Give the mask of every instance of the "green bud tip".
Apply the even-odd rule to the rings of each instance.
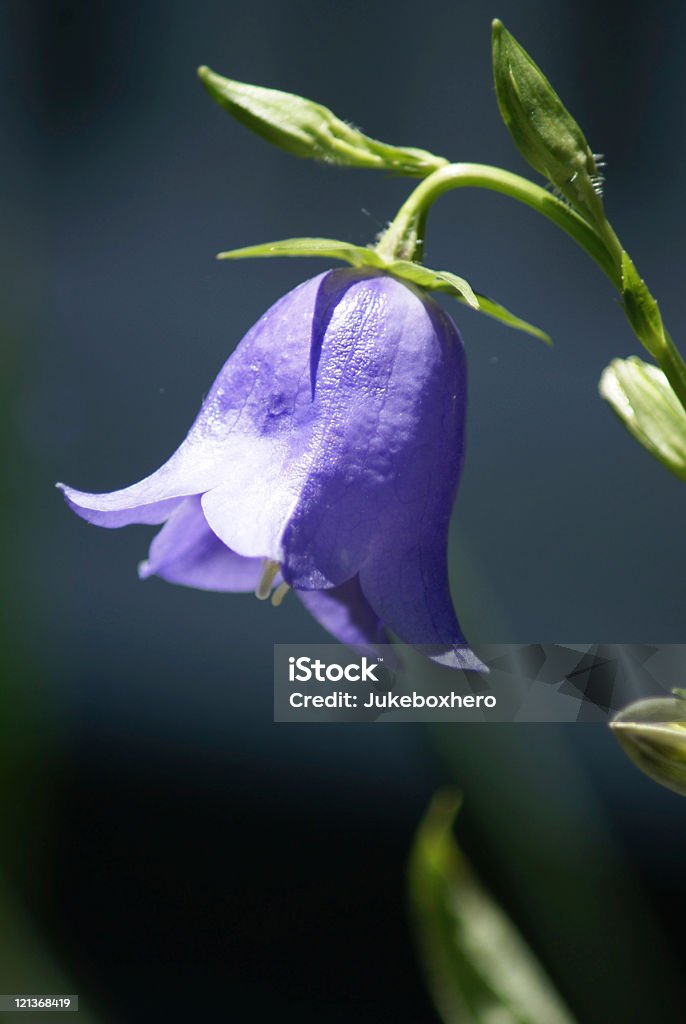
[[[496,97],[502,117],[515,143],[523,156],[532,167],[547,178],[578,212],[594,221],[605,222],[600,197],[602,178],[598,164],[580,127],[568,111],[542,71],[498,18],[492,22],[492,56]]]
[[[637,701],[620,712],[610,724],[614,734],[625,752],[638,768],[655,781],[681,795],[686,795],[686,703],[680,696],[675,698],[655,698]]]

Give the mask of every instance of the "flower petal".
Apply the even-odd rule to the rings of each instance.
[[[229,592],[249,592],[255,590],[262,572],[262,560],[258,558],[250,559],[239,556],[224,545],[209,527],[203,514],[199,496],[194,496],[184,500],[172,513],[168,520],[152,541],[148,560],[139,565],[139,574],[142,579],[156,574],[169,582],[206,590]]]
[[[322,340],[339,299],[359,281],[360,271],[332,271],[309,281],[286,297],[279,317],[271,316],[278,307],[273,307],[246,338],[233,359],[246,360],[246,346],[252,333],[262,327],[266,348],[261,358],[259,376],[251,382],[244,416],[233,437],[231,470],[223,482],[212,488],[203,496],[204,512],[212,528],[228,546],[246,556],[261,556],[283,561],[282,537],[298,501],[313,460],[320,450],[320,438],[328,411],[317,398],[315,391]],[[320,574],[316,585],[332,585],[328,578]],[[345,570],[340,579],[350,578],[355,569]]]
[[[247,557],[266,557],[280,562],[282,557],[281,536],[294,504],[297,500],[297,479],[289,472],[288,444],[257,438],[242,437],[236,447],[231,471],[226,482],[212,488],[201,497],[205,516],[212,529],[228,547]]]
[[[373,610],[362,591],[357,575],[340,586],[324,590],[310,591],[295,591],[298,597],[316,620],[330,633],[340,641],[353,647],[365,649],[374,649],[374,645],[390,643],[382,622]]]
[[[79,516],[92,524],[109,528],[117,528],[132,524],[140,524],[157,525],[164,522],[184,498],[176,498],[151,501],[140,505],[134,504],[129,507],[117,507],[130,499],[120,497],[126,492],[120,491],[102,494],[95,494],[79,491],[62,483],[56,483],[57,488],[62,491],[69,507]]]
[[[285,580],[299,590],[335,587],[355,575],[382,533],[385,510],[392,504],[436,503],[451,508],[461,467],[465,376],[463,345],[451,319],[425,295],[379,271],[367,270],[334,270],[309,282],[282,307],[282,320],[271,318],[261,329],[271,336],[271,348],[261,361],[259,378],[251,379],[246,409],[231,438],[232,462],[224,480],[203,495],[203,509],[210,525],[227,546],[245,556],[266,556],[282,563]],[[234,358],[246,362],[244,352],[250,333]],[[308,325],[306,344],[303,323]]]
[[[238,493],[252,480],[251,464],[256,446],[263,441],[257,462],[280,469],[288,453],[286,439],[298,394],[304,394],[305,414],[310,403],[307,377],[314,307],[322,274],[298,287],[275,303],[248,333],[221,370],[184,442],[162,467],[142,481],[124,489],[104,494],[90,494],[59,484],[71,508],[84,519],[101,526],[118,527],[133,523],[162,523],[184,497],[205,492],[228,479]],[[268,471],[255,501],[262,504],[275,488]]]
[[[466,372],[463,346],[455,325],[439,306],[410,286],[377,271],[337,271],[321,282],[320,293],[339,286],[338,304],[324,303],[326,325],[320,348],[309,440],[301,460],[296,497],[283,536],[281,558],[285,579],[298,589],[315,589],[336,585],[353,576],[383,538],[388,510],[397,506],[414,520],[414,530],[426,515],[443,521],[450,515],[462,464],[465,404]]]
[[[421,523],[432,543],[421,550],[446,552],[436,539],[445,535],[462,463],[466,375],[462,342],[452,320],[422,292],[379,271],[335,270],[304,283],[275,304],[250,331],[222,369],[185,441],[166,464],[139,484],[110,494],[92,495],[64,488],[67,499],[78,514],[100,525],[119,526],[131,522],[162,522],[193,495],[202,496],[202,510],[210,528],[231,551],[250,558],[267,557],[282,563],[284,579],[301,591],[336,587],[353,578],[362,566],[381,615],[388,596],[379,592],[385,564],[403,550],[417,550],[415,538]],[[420,629],[415,642],[430,642],[430,634]],[[449,644],[464,642],[451,626]],[[169,572],[171,554],[158,556]],[[405,632],[406,600],[398,632]]]
[[[201,422],[204,411],[204,406],[187,438],[167,462],[155,472],[139,482],[121,490],[99,494],[82,492],[63,484],[57,485],[63,492],[67,502],[74,512],[91,523],[109,528],[116,528],[132,524],[158,524],[164,522],[185,497],[203,492],[220,478],[227,461],[226,443],[207,435],[203,438]]]
[[[453,607],[448,580],[445,538],[429,537],[416,546],[403,549],[389,546],[377,551],[360,572],[360,585],[370,604],[386,625],[402,641],[422,648],[422,652],[435,661],[450,668],[486,671],[485,667],[467,645]]]

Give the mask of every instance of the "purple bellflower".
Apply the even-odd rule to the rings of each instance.
[[[462,341],[452,320],[426,293],[381,271],[367,268],[331,270],[303,283],[274,304],[250,330],[220,372],[185,440],[164,465],[139,483],[108,494],[88,494],[60,484],[70,508],[89,522],[111,528],[134,524],[163,524],[138,572],[144,578],[155,574],[171,582],[216,591],[251,591],[278,604],[291,587],[314,617],[337,639],[361,649],[388,641],[387,628],[408,644],[419,645],[438,663],[461,669],[484,668],[465,642],[451,601],[447,569],[447,532],[463,461],[466,397],[466,366]]]

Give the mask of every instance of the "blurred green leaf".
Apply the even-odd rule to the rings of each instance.
[[[582,131],[540,69],[499,20],[494,20],[492,30],[492,59],[497,102],[504,121],[522,155],[532,167],[547,178],[578,210],[594,219],[602,219],[602,205],[599,193],[602,178],[596,159]]]
[[[325,106],[293,94],[235,81],[217,74],[203,65],[197,73],[210,96],[244,125],[278,147],[298,157],[311,158],[340,165],[373,168],[409,176],[424,177],[448,162],[444,159],[418,148],[393,146],[371,138],[339,118]]]
[[[599,383],[600,394],[608,402],[628,430],[641,445],[672,472],[682,479],[686,479],[686,412],[676,396],[662,370],[635,357],[624,359],[615,359],[604,370]]]
[[[641,278],[628,254],[622,251],[622,290],[625,311],[631,325],[640,341],[653,356],[658,357],[665,347],[666,343],[664,327],[658,305]]]
[[[461,802],[454,792],[442,792],[434,799],[416,835],[409,863],[409,895],[418,942],[431,994],[444,1024],[573,1024],[573,1020],[522,937],[492,898],[478,882],[452,835],[452,826]]]
[[[644,699],[633,703],[617,714],[610,724],[614,734],[625,752],[638,768],[655,781],[681,795],[686,795],[686,702],[681,695],[683,691],[675,690],[676,697]]]

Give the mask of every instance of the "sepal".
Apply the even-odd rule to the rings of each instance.
[[[476,294],[479,304],[479,312],[496,320],[508,327],[530,335],[542,341],[547,345],[551,346],[553,342],[551,337],[541,329],[514,314],[504,306],[496,301],[478,292]]]
[[[686,412],[676,396],[662,370],[635,357],[624,359],[615,359],[604,370],[599,383],[600,394],[610,405],[628,430],[641,445],[672,472],[682,479],[686,479]]]
[[[280,240],[222,252],[217,255],[217,259],[232,259],[278,257],[316,257],[341,260],[356,267],[369,266],[388,269],[388,261],[373,249],[334,239],[302,237]]]
[[[367,266],[383,270],[402,280],[412,283],[429,291],[437,291],[450,295],[471,308],[492,318],[511,328],[530,334],[548,344],[552,343],[550,337],[543,331],[512,313],[499,303],[473,290],[467,281],[449,271],[436,271],[411,261],[388,259],[374,248],[359,246],[344,241],[324,238],[293,238],[220,252],[217,259],[263,258],[280,256],[295,257],[315,257],[340,260],[359,268]]]
[[[480,307],[479,300],[469,283],[464,279],[448,271],[435,271],[415,262],[403,260],[394,260],[389,262],[388,270],[396,276],[415,284],[430,291],[440,291],[451,295],[477,311]]]
[[[424,177],[448,162],[444,159],[418,148],[392,146],[369,137],[339,118],[328,108],[298,95],[231,80],[214,72],[206,66],[198,68],[198,75],[210,96],[244,125],[278,147],[298,157],[311,158],[340,165],[375,168],[406,176]]]

